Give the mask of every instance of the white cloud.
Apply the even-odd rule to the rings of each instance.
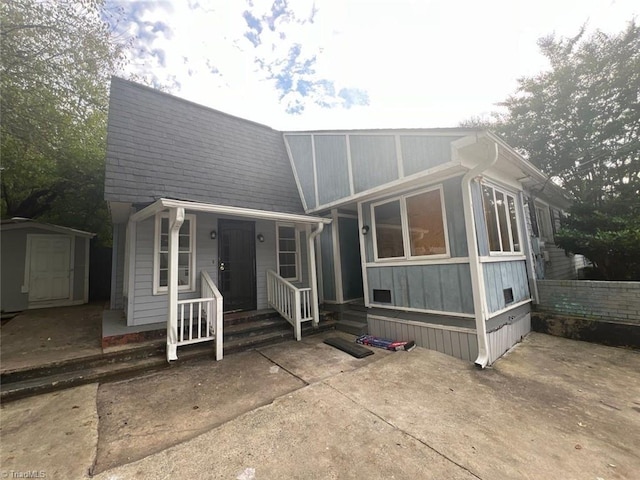
[[[621,30],[640,10],[632,0],[540,0],[536,2],[521,0],[466,1],[424,0],[324,0],[268,1],[192,1],[188,2],[126,2],[139,19],[131,29],[139,33],[143,23],[146,54],[134,58],[128,70],[166,83],[174,94],[227,112],[284,129],[454,126],[463,119],[495,111],[495,104],[514,91],[518,77],[535,74],[547,66],[535,42],[544,35],[573,36],[586,21],[590,30],[597,28],[613,33]],[[348,107],[341,89],[357,89],[351,98],[362,99],[365,94],[368,104]],[[287,114],[287,110],[304,110],[298,115]],[[156,29],[154,25],[168,25],[170,30]]]

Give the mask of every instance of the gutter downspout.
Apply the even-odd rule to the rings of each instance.
[[[168,363],[173,360],[177,360],[178,324],[178,266],[179,244],[179,231],[185,219],[185,212],[184,208],[172,208],[169,213],[169,237],[168,292],[167,340],[166,354]]]
[[[490,356],[486,326],[487,311],[484,279],[480,262],[477,241],[477,235],[475,222],[471,189],[471,182],[484,171],[494,165],[498,158],[498,144],[493,141],[493,157],[487,157],[487,161],[479,164],[465,174],[461,182],[463,202],[465,214],[465,225],[467,240],[473,297],[478,347],[478,356],[474,364],[480,368],[484,368],[489,364]]]
[[[319,321],[318,289],[315,247],[315,238],[321,234],[324,228],[324,223],[319,221],[317,229],[312,231],[308,236],[308,255],[310,267],[309,277],[311,288],[312,297],[313,325],[317,328]]]

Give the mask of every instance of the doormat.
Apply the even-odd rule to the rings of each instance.
[[[365,347],[351,342],[342,338],[336,337],[329,337],[322,342],[345,352],[351,355],[356,358],[363,358],[370,355],[374,355],[374,352]]]

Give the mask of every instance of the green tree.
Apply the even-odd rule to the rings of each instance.
[[[549,69],[535,76],[520,79],[517,91],[501,104],[507,113],[496,114],[490,127],[547,174],[557,179],[575,198],[568,222],[555,239],[559,246],[575,253],[583,254],[593,262],[604,279],[640,279],[640,220],[640,27],[631,21],[622,33],[611,35],[598,31],[587,37],[584,28],[573,38],[546,37],[539,40],[539,45],[550,65]],[[471,119],[470,124],[483,123],[477,119]]]
[[[123,66],[128,42],[115,36],[109,26],[120,12],[108,10],[101,0],[4,0],[0,5],[0,38],[2,42],[2,61],[0,65],[0,92],[2,104],[1,143],[2,175],[0,184],[2,216],[36,218],[99,233],[103,240],[109,238],[109,216],[102,198],[109,77]]]

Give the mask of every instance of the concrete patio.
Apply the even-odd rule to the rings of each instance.
[[[237,479],[326,478],[595,479],[632,479],[640,469],[640,377],[640,352],[585,343],[533,333],[490,369],[480,371],[470,364],[439,353],[418,348],[408,353],[376,350],[376,355],[360,361],[321,343],[322,338],[334,332],[226,357],[222,362],[203,361],[119,383],[86,386],[2,405],[2,473],[33,471],[46,472],[46,478],[84,478],[91,469],[102,480],[145,478],[228,478]]]

